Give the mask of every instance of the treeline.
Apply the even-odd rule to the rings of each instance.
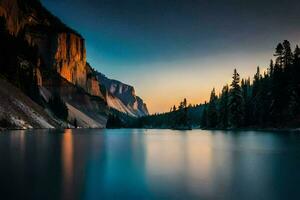
[[[199,126],[200,124],[201,115],[203,106],[199,105],[194,105],[188,104],[187,100],[184,97],[183,102],[182,100],[176,108],[175,104],[170,110],[170,112],[158,114],[155,114],[141,117],[134,121],[133,127],[138,128],[161,128],[184,129],[190,129],[190,128]]]
[[[234,71],[231,84],[224,86],[220,95],[216,94],[215,89],[212,90],[209,103],[205,104],[201,119],[201,126],[204,128],[237,128],[252,127],[263,128],[290,127],[299,125],[300,120],[300,50],[297,45],[293,51],[289,41],[285,40],[284,42],[277,45],[274,56],[275,60],[271,60],[270,65],[266,71],[261,73],[259,66],[251,83],[250,78],[241,80],[236,68]]]

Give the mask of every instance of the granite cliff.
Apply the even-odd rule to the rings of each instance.
[[[53,15],[41,4],[39,0],[0,0],[0,17],[5,19],[5,25],[10,35],[16,38],[16,40],[23,40],[27,42],[31,49],[35,49],[38,55],[37,61],[34,59],[28,59],[22,55],[15,55],[23,61],[17,61],[16,65],[21,66],[24,64],[25,68],[32,66],[33,73],[36,77],[40,93],[44,101],[48,102],[51,97],[55,93],[59,93],[61,97],[67,105],[69,112],[69,122],[76,119],[81,127],[105,127],[106,120],[109,113],[109,107],[136,117],[148,114],[147,108],[142,99],[136,96],[133,87],[114,80],[109,79],[97,72],[88,64],[86,56],[85,40],[81,35],[74,30],[70,28]],[[112,88],[117,87],[115,92]],[[116,102],[121,106],[116,106]]]
[[[148,115],[148,110],[146,105],[143,101],[139,96],[136,96],[134,87],[123,83],[117,80],[110,79],[108,78],[104,75],[98,72],[96,76],[102,86],[104,86],[106,91],[106,100],[108,105],[120,111],[128,114],[132,116],[136,116],[138,117]]]
[[[38,0],[0,0],[0,16],[2,16],[6,19],[8,31],[15,36],[23,37],[28,41],[30,45],[37,47],[41,56],[42,62],[46,67],[54,69],[64,78],[68,81],[82,88],[93,95],[101,96],[100,91],[94,91],[98,89],[91,84],[96,79],[88,74],[89,68],[86,61],[86,55],[85,42],[82,36],[62,23],[59,19],[55,17],[44,8]]]

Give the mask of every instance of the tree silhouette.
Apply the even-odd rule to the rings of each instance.
[[[216,128],[218,124],[218,120],[217,103],[217,97],[215,93],[215,88],[211,91],[210,100],[207,111],[207,127],[212,128]]]
[[[231,85],[229,103],[229,123],[231,127],[237,128],[242,126],[243,124],[244,115],[243,108],[243,100],[241,88],[239,82],[240,84],[240,77],[235,68],[234,71],[232,79],[233,79]]]

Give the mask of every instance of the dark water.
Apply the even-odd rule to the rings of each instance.
[[[0,199],[143,199],[247,199],[251,200],[266,199],[300,199],[300,133],[242,132],[204,131],[199,130],[187,131],[155,130],[128,130],[76,130],[54,131],[43,130],[29,131],[13,131],[0,134]]]

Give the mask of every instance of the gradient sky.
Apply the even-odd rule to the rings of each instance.
[[[300,43],[300,0],[294,0],[190,0],[42,0],[43,4],[54,14],[71,27],[81,33],[86,40],[88,62],[95,68],[109,77],[133,85],[137,94],[145,100],[151,113],[168,111],[172,105],[177,104],[185,97],[192,103],[199,103],[208,100],[211,89],[215,86],[218,92],[224,84],[228,83],[231,79],[233,69],[237,68],[242,77],[253,76],[256,66],[266,67],[272,57],[273,50],[277,43],[287,39],[294,45]]]

